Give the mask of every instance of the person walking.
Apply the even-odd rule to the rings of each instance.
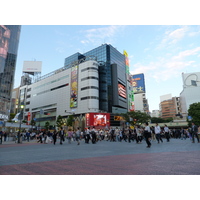
[[[59,133],[60,139],[60,145],[64,144],[62,143],[64,140],[64,131],[62,126],[61,129]]]
[[[142,142],[142,136],[140,127],[137,125],[136,125],[134,130],[136,134],[136,140],[137,144]]]
[[[161,130],[160,125],[159,127],[157,122],[156,125],[154,129],[157,141],[158,141],[158,145],[159,144],[161,140],[162,143],[163,141],[161,137]]]
[[[3,132],[4,131],[0,131],[0,144],[2,144]]]
[[[80,145],[80,133],[81,133],[79,129],[79,128],[78,126],[76,133],[76,137],[77,145]]]
[[[165,135],[165,136],[167,140],[167,142],[171,141],[169,140],[170,138],[169,129],[165,123],[164,131]]]
[[[27,130],[26,135],[27,140],[29,143],[30,137],[30,132],[28,131]]]
[[[55,129],[53,133],[53,134],[52,138],[53,136],[53,142],[55,146],[56,143],[58,132],[57,133]]]
[[[196,126],[194,122],[192,122],[192,126],[191,130],[192,136],[192,143],[195,143],[195,139],[194,139],[196,135],[196,137],[199,144],[198,130],[197,124]]]
[[[68,138],[67,136],[68,140],[68,143],[71,144],[73,133],[72,129],[70,128],[69,127],[68,134]]]
[[[97,135],[96,137],[97,133],[96,135],[96,130],[94,126],[91,132],[92,139],[92,143],[95,144],[96,143]]]
[[[148,124],[148,122],[146,122],[145,125],[144,134],[147,145],[147,148],[150,148],[151,146],[151,141],[150,143],[151,136],[151,132],[150,128]]]
[[[85,141],[88,145],[89,144],[90,136],[90,127],[88,127],[86,131],[86,137],[85,135],[86,139]]]

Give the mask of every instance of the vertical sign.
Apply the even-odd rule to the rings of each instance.
[[[129,74],[129,62],[128,53],[124,50],[123,52],[125,56],[126,72],[128,76]]]
[[[77,106],[77,97],[78,93],[77,95],[78,91],[78,66],[74,66],[73,68],[72,66],[71,75],[71,87],[70,102],[70,108],[76,108]]]
[[[144,75],[142,72],[141,74],[137,74],[132,76],[132,83],[134,94],[143,93],[145,93],[145,86]]]

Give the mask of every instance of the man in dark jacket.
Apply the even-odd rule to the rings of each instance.
[[[195,122],[192,122],[192,126],[191,130],[192,136],[192,143],[195,143],[194,137],[196,136],[198,143],[199,143],[198,131],[198,127],[193,123]]]
[[[62,146],[62,141],[64,141],[64,131],[62,127],[61,128],[61,129],[59,133],[60,139],[60,143]]]

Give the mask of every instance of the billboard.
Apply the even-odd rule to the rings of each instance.
[[[126,99],[126,87],[120,83],[118,83],[118,92],[119,96],[120,96]]]
[[[132,83],[134,94],[143,93],[145,93],[145,84],[144,79],[144,75],[143,73],[141,74],[132,75]]]
[[[42,61],[24,61],[23,70],[23,72],[30,73],[41,73],[42,65]]]
[[[71,73],[71,87],[70,102],[70,108],[75,108],[77,107],[77,103],[78,87],[78,66],[74,66],[73,68],[72,66]]]
[[[129,61],[128,54],[124,49],[123,53],[125,57],[125,61],[126,69],[127,77],[129,74]]]
[[[87,113],[86,116],[86,126],[90,127],[95,126],[95,128],[103,128],[107,127],[107,129],[110,125],[110,114],[108,113]]]

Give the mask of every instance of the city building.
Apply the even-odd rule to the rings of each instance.
[[[180,100],[182,109],[181,114],[182,112],[183,117],[187,117],[188,113],[188,110],[191,104],[200,102],[200,72],[196,72],[192,73],[182,73],[183,86],[183,90],[180,94]]]
[[[161,103],[160,101],[160,106],[161,118],[165,119],[169,118],[173,118],[173,119],[177,117],[175,116],[181,113],[180,97],[172,97],[171,94],[166,94],[168,95],[164,95],[160,97]]]
[[[128,101],[129,96],[127,93],[129,86],[128,76],[126,70],[125,55],[120,53],[117,49],[108,44],[104,44],[84,54],[77,53],[65,58],[65,62],[63,67],[41,77],[35,79],[32,84],[23,84],[20,88],[19,102],[25,104],[24,113],[24,117],[30,125],[31,120],[35,120],[37,126],[44,127],[45,122],[49,121],[51,126],[55,126],[57,117],[60,115],[66,120],[70,114],[74,116],[78,125],[82,127],[87,126],[116,126],[120,125],[120,121],[114,120],[116,114],[125,113],[128,111]]]
[[[19,40],[21,28],[21,26],[15,25],[0,25],[0,120],[3,121],[7,121],[9,118],[11,106],[12,93],[14,81],[16,63]]]
[[[11,106],[10,113],[17,114],[19,106],[18,103],[19,93],[20,87],[16,88],[14,88],[12,92],[12,97]]]
[[[160,116],[160,111],[158,110],[152,110],[151,117],[154,117],[159,118]]]

